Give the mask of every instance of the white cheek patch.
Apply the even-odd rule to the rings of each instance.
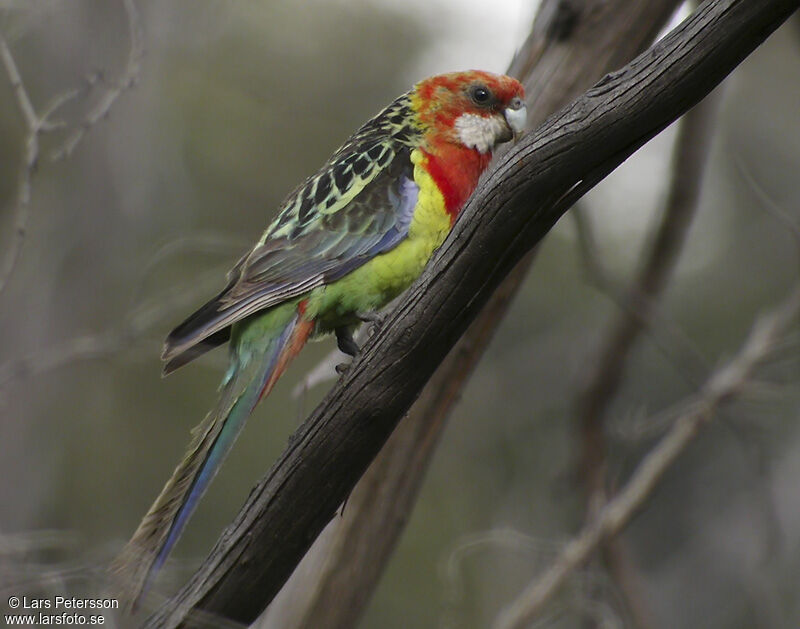
[[[520,134],[524,130],[526,123],[527,111],[526,107],[523,105],[517,109],[506,108],[504,112],[504,115],[509,125],[516,134]]]
[[[496,144],[499,137],[507,133],[506,125],[504,121],[496,116],[486,117],[470,113],[461,115],[455,120],[454,127],[461,143],[469,148],[473,148],[482,153],[486,153]]]

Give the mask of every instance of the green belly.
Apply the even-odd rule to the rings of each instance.
[[[336,327],[355,322],[354,314],[379,310],[409,287],[421,273],[435,249],[442,242],[406,240],[389,252],[376,257],[341,279],[328,285],[317,288],[310,292],[306,310],[306,315],[317,319],[317,332],[330,331]]]
[[[423,166],[423,155],[418,151],[414,151],[411,157],[415,165],[414,178],[419,188],[418,199],[407,238],[391,250],[374,258],[338,281],[312,290],[308,296],[306,316],[316,318],[318,322],[317,331],[324,332],[354,321],[353,313],[364,313],[380,309],[408,288],[420,274],[436,249],[441,245],[451,227],[451,221],[444,208],[444,201],[441,194]]]

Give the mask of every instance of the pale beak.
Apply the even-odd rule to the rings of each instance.
[[[516,96],[511,102],[507,108],[503,112],[506,121],[513,133],[515,141],[525,128],[527,115],[527,110],[524,101],[520,98]]]

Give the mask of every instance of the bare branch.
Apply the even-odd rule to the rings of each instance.
[[[105,335],[91,335],[74,338],[63,344],[47,348],[47,350],[30,356],[0,365],[0,391],[14,379],[40,374],[77,361],[94,359],[112,354],[120,349],[122,341],[114,336],[107,334]]]
[[[0,296],[3,293],[18,262],[26,236],[30,212],[32,180],[39,158],[39,134],[63,128],[65,124],[52,122],[50,118],[55,111],[78,96],[80,90],[69,90],[59,95],[38,115],[25,87],[21,75],[5,38],[0,33],[0,60],[8,77],[24,122],[25,132],[16,196],[13,202],[13,231],[10,243],[0,265]],[[131,45],[127,68],[120,86],[109,90],[80,126],[67,140],[56,157],[66,157],[71,153],[91,126],[107,114],[121,92],[134,84],[139,71],[140,60],[143,53],[141,31],[137,10],[133,0],[122,0],[127,13],[131,39]]]
[[[206,294],[218,279],[218,271],[196,277],[192,289],[178,294],[174,291],[166,291],[145,301],[140,298],[140,286],[132,291],[134,297],[131,308],[127,309],[125,315],[118,318],[117,323],[105,331],[75,337],[0,363],[0,395],[10,385],[31,377],[36,377],[78,362],[96,360],[135,349],[137,344],[145,344],[149,339],[148,333],[162,325],[165,320],[184,310],[201,296]],[[153,341],[153,345],[160,343],[158,339]]]
[[[61,148],[55,151],[51,156],[53,160],[61,160],[70,156],[90,129],[101,120],[107,117],[115,102],[124,91],[134,86],[139,77],[144,50],[142,29],[137,8],[133,0],[122,0],[127,15],[130,43],[130,47],[125,70],[115,85],[106,90],[94,107],[90,110],[78,127],[68,136]]]
[[[800,285],[797,285],[781,305],[756,321],[739,353],[725,365],[712,374],[698,396],[692,401],[691,409],[679,418],[668,432],[644,458],[622,490],[598,512],[597,518],[586,526],[583,531],[566,545],[555,562],[512,603],[498,618],[495,624],[495,629],[521,629],[528,626],[557,592],[575,570],[585,563],[603,541],[619,533],[642,507],[664,475],[697,435],[703,426],[711,421],[722,406],[733,402],[748,382],[754,370],[766,360],[800,315]]]
[[[796,255],[798,259],[798,267],[800,267],[800,220],[778,204],[756,179],[748,165],[738,155],[734,157],[735,165],[743,180],[764,209],[781,224],[781,226],[787,229],[793,240]],[[796,22],[800,25],[800,13],[795,14]]]
[[[172,627],[187,623],[194,609],[245,622],[252,622],[280,588],[316,536],[330,520],[439,365],[503,279],[576,200],[673,120],[699,101],[800,5],[800,0],[707,0],[690,18],[623,69],[605,77],[588,92],[517,143],[479,185],[449,238],[379,331],[366,344],[350,369],[290,440],[287,449],[255,489],[232,525],[224,532],[210,556],[188,584],[148,622],[149,626]]]
[[[39,124],[39,120],[23,82],[15,61],[4,37],[0,33],[0,58],[7,74],[25,123],[26,129],[30,132],[35,132]]]
[[[8,76],[24,121],[25,135],[17,186],[17,193],[13,205],[13,232],[11,241],[0,267],[0,294],[1,296],[17,263],[25,238],[30,211],[31,191],[31,179],[38,160],[39,150],[38,138],[41,125],[41,121],[36,114],[13,57],[4,37],[0,33],[0,58]]]
[[[55,112],[70,102],[76,99],[83,91],[79,88],[73,88],[62,93],[53,98],[49,104],[44,109],[42,113],[42,123],[40,126],[40,132],[51,132],[66,128],[67,124],[63,121],[52,121],[51,119]]]

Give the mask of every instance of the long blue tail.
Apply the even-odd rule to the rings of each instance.
[[[249,354],[242,349],[232,353],[233,362],[226,378],[218,405],[194,430],[189,449],[125,548],[112,567],[133,609],[150,587],[153,580],[181,535],[187,523],[260,398],[269,392],[292,358],[302,348],[312,331],[313,323],[305,320],[297,312],[277,337],[270,340],[263,351]]]

